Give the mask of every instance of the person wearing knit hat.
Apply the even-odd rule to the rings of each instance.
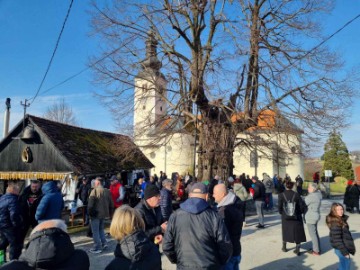
[[[162,236],[166,229],[167,222],[164,222],[161,212],[160,203],[160,191],[157,186],[153,185],[147,185],[144,192],[144,197],[135,207],[139,212],[143,219],[145,224],[145,233],[148,238],[156,244],[160,244],[162,241]]]
[[[144,199],[147,200],[153,197],[160,195],[160,191],[157,186],[153,185],[147,185],[144,192]]]

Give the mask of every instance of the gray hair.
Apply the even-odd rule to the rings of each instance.
[[[173,182],[171,179],[165,179],[164,181],[163,179],[162,186],[165,186],[167,184],[171,184],[172,186]]]
[[[315,183],[310,183],[309,182],[308,187],[311,187],[315,192],[318,188],[318,185]]]

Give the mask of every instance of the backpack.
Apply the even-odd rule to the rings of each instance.
[[[285,214],[289,217],[295,217],[295,213],[296,207],[295,197],[296,193],[295,192],[291,200],[288,200],[285,195],[286,194],[282,193],[285,200],[283,209],[284,209]]]

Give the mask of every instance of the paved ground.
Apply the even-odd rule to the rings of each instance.
[[[322,217],[318,227],[321,242],[322,256],[313,256],[304,252],[311,247],[310,239],[306,227],[305,230],[308,238],[308,242],[302,244],[302,252],[301,256],[296,256],[293,252],[295,244],[291,245],[288,244],[289,252],[285,253],[281,251],[281,225],[280,216],[276,213],[265,214],[266,229],[256,229],[257,222],[257,218],[253,216],[247,218],[247,222],[248,226],[244,228],[241,240],[242,246],[242,259],[240,265],[241,270],[285,270],[289,269],[294,270],[308,270],[312,269],[321,270],[333,270],[337,269],[337,257],[334,253],[329,243],[328,230],[325,224],[325,217],[328,213],[332,202],[342,200],[330,199],[325,199],[322,204]],[[352,259],[352,264],[351,269],[360,269],[360,214],[350,214],[349,224],[358,252]],[[113,259],[113,252],[116,244],[114,240],[109,239],[109,246],[108,250],[96,255],[89,254],[92,270],[97,270],[104,269],[107,264]],[[90,249],[92,245],[92,240],[81,233],[71,236],[76,247],[86,250]],[[177,268],[172,264],[167,260],[166,256],[162,256],[163,270],[172,270]]]

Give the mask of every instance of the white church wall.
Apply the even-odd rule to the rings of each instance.
[[[252,176],[256,175],[260,178],[264,172],[272,176],[274,172],[274,167],[272,159],[268,158],[268,155],[271,155],[270,150],[264,148],[258,147],[258,164],[256,168],[250,166],[250,154],[251,150],[245,147],[237,147],[234,153],[234,168],[233,172],[238,176],[243,173]]]
[[[175,133],[166,143],[166,146],[164,142],[159,143],[159,147],[155,148],[142,148],[143,152],[149,160],[153,163],[155,167],[151,170],[151,174],[155,173],[159,175],[160,171],[166,172],[169,178],[173,172],[177,172],[182,175],[189,171],[193,168],[194,155],[193,142],[193,138],[191,135],[179,133]]]
[[[287,154],[283,164],[278,165],[274,160],[274,154],[272,149],[264,148],[266,147],[257,146],[258,160],[258,164],[257,168],[250,166],[250,154],[251,150],[243,146],[241,147],[237,147],[234,152],[234,174],[239,175],[243,173],[251,175],[257,175],[260,179],[264,172],[272,176],[278,173],[280,177],[284,178],[286,173],[290,175],[293,180],[299,173],[303,178],[304,172],[304,163],[303,158],[299,152],[301,148],[301,143],[299,140],[298,136],[289,134],[275,134],[273,135],[263,134],[263,136],[267,141],[277,143],[282,150]],[[247,135],[239,134],[238,138],[246,138]],[[296,152],[292,153],[295,148]]]

